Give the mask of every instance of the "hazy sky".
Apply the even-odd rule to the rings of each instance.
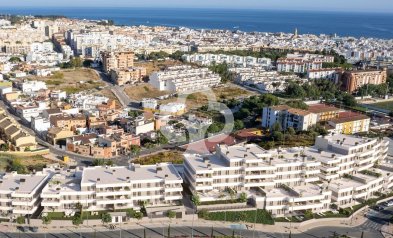
[[[0,7],[10,7],[19,6],[17,7],[29,6],[42,7],[40,6],[62,7],[66,6],[73,7],[89,7],[87,6],[102,7],[108,6],[115,7],[150,7],[193,8],[224,8],[277,9],[309,10],[334,11],[360,11],[393,12],[393,0],[0,0]]]

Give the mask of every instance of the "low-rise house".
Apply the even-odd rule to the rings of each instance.
[[[185,113],[186,109],[186,105],[183,103],[170,103],[166,104],[163,104],[159,106],[159,109],[160,113],[164,114],[175,115],[181,115]]]

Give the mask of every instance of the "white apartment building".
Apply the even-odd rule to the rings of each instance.
[[[50,127],[51,127],[49,119],[43,117],[37,116],[39,117],[32,117],[31,120],[31,128],[35,131],[39,133],[42,133],[47,132]]]
[[[151,132],[155,130],[155,125],[154,121],[148,121],[142,116],[140,116],[136,118],[127,126],[127,131],[133,134],[137,135],[146,133]]]
[[[330,203],[329,192],[323,193],[323,198],[328,195],[328,199],[320,199],[321,195],[320,190],[315,188],[311,189],[306,193],[300,191],[307,190],[307,186],[312,187],[309,183],[319,181],[319,171],[320,162],[310,158],[302,157],[300,148],[294,148],[287,150],[275,150],[267,151],[254,144],[240,144],[232,146],[219,145],[216,150],[216,154],[211,156],[202,157],[198,155],[194,155],[186,154],[184,163],[185,171],[185,179],[193,193],[200,196],[201,201],[208,201],[224,199],[229,199],[225,192],[226,190],[231,189],[238,192],[245,192],[258,208],[270,210],[274,216],[284,216],[283,208],[288,207],[288,197],[295,200],[300,203],[298,207],[293,207],[294,211],[299,210],[304,210],[312,208],[316,211],[320,211],[328,209],[328,204]]]
[[[324,69],[316,69],[308,70],[307,74],[307,78],[310,79],[326,79],[331,81],[335,83],[336,84],[338,84],[340,78],[341,72],[342,74],[342,69],[338,68],[328,68]]]
[[[337,134],[323,137],[317,137],[314,147],[265,150],[253,144],[240,144],[232,146],[218,145],[215,154],[204,156],[185,153],[184,172],[185,181],[189,186],[191,191],[200,196],[201,201],[224,200],[229,199],[228,191],[245,192],[250,200],[257,208],[269,210],[274,216],[283,216],[289,213],[295,214],[310,210],[315,213],[330,210],[332,203],[343,208],[355,205],[368,199],[375,197],[377,193],[390,191],[393,186],[393,162],[386,161],[388,142],[378,138],[374,139],[363,138],[354,136]]]
[[[67,93],[65,91],[57,90],[52,90],[50,93],[50,98],[53,99],[58,100],[62,100],[67,98]]]
[[[306,73],[310,70],[318,70],[322,69],[322,64],[330,62],[328,63],[334,62],[334,58],[333,56],[329,56],[313,54],[302,54],[296,53],[294,54],[288,54],[286,58],[281,58],[277,60],[277,71],[282,72],[305,73]]]
[[[262,67],[267,68],[271,67],[271,58],[259,58],[248,56],[229,55],[221,54],[187,54],[182,56],[182,59],[187,62],[194,63],[205,66],[209,66],[215,63],[216,64],[226,63],[230,65],[236,66],[247,67]]]
[[[143,98],[141,104],[142,104],[142,108],[145,109],[156,110],[158,105],[158,101],[156,99],[148,98]]]
[[[91,167],[85,168],[81,171],[77,170],[73,170],[58,172],[43,189],[41,196],[43,198],[42,205],[44,208],[44,212],[65,212],[65,214],[71,214],[76,211],[76,204],[80,203],[84,208],[85,211],[94,211],[126,209],[131,208],[139,210],[140,206],[139,201],[147,201],[147,207],[161,207],[175,205],[179,205],[183,197],[182,178],[172,164],[160,163],[162,164],[141,166],[142,165],[132,164],[128,167]]]
[[[47,88],[46,83],[41,81],[25,81],[18,84],[18,88],[20,88],[23,93],[36,92],[43,89],[46,90]]]
[[[296,75],[282,75],[276,71],[267,71],[260,67],[251,68],[249,67],[247,68],[241,67],[239,68],[231,68],[230,72],[234,73],[236,82],[240,84],[249,86],[253,86],[263,91],[271,93],[277,92],[281,92],[285,90],[287,86],[289,81],[302,81],[302,79]]]
[[[277,105],[279,106],[267,107],[263,108],[262,115],[262,127],[267,128],[272,128],[277,122],[283,130],[285,130],[290,127],[294,128],[297,131],[301,131],[308,130],[309,128],[317,123],[317,118],[318,118],[317,114],[304,110],[292,108],[288,106],[284,105]]]
[[[0,217],[5,218],[15,218],[21,216],[30,216],[35,213],[38,209],[40,205],[41,201],[40,195],[41,191],[49,178],[48,174],[39,172],[29,175],[25,175],[17,174],[17,172],[12,172],[0,176]]]
[[[154,87],[161,91],[176,92],[181,93],[198,91],[202,91],[219,85],[221,81],[220,75],[211,72],[206,68],[193,68],[190,66],[173,66],[164,71],[156,72],[150,75],[149,79],[149,83]]]
[[[186,105],[183,103],[169,103],[167,104],[163,104],[159,106],[159,109],[160,113],[165,114],[179,115],[184,113],[186,109]]]

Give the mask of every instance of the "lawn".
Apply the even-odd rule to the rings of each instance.
[[[215,212],[206,212],[204,213],[202,218],[206,219],[207,220],[219,221],[240,222],[245,222],[262,224],[266,224],[273,225],[274,221],[270,214],[265,210],[259,209],[256,210],[258,211],[253,210],[249,211],[237,211]]]
[[[373,106],[383,109],[391,111],[393,111],[393,101],[389,101],[387,102],[383,102],[372,104],[369,105]]]
[[[175,151],[166,151],[164,152],[160,152],[156,154],[146,156],[138,158],[132,161],[136,164],[147,165],[153,165],[159,163],[165,163],[170,162],[174,164],[182,164],[183,162],[183,155],[181,152]]]
[[[29,77],[29,79],[42,81],[46,82],[49,89],[58,89],[66,91],[68,93],[75,93],[86,90],[95,89],[99,87],[105,86],[105,84],[101,81],[100,77],[96,74],[94,70],[85,68],[79,68],[77,69],[69,69],[63,70],[56,72],[51,76],[45,77]]]

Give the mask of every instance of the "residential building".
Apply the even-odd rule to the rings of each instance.
[[[186,109],[186,105],[183,103],[170,103],[166,104],[163,104],[159,106],[159,109],[160,113],[164,114],[177,115],[181,115],[185,113]]]
[[[158,106],[158,101],[155,99],[149,98],[146,98],[142,99],[142,103],[141,101],[142,107],[143,109],[156,110]]]
[[[112,81],[116,84],[121,86],[127,84],[134,84],[138,82],[142,81],[143,78],[146,77],[146,68],[142,67],[129,67],[131,68],[121,69],[112,69],[110,70],[110,74]]]
[[[194,63],[205,66],[209,66],[213,64],[220,64],[225,63],[232,66],[241,67],[258,67],[271,68],[271,58],[258,58],[250,56],[227,55],[223,54],[187,54],[182,56],[182,59],[187,62]]]
[[[277,71],[282,72],[305,73],[306,73],[310,70],[318,70],[322,69],[322,64],[326,62],[334,62],[334,58],[333,56],[329,56],[313,54],[302,54],[297,53],[293,54],[288,54],[286,58],[279,58],[277,61]]]
[[[47,89],[46,83],[41,81],[23,81],[25,82],[21,82],[16,85],[23,93],[36,92],[43,89]]]
[[[322,212],[331,210],[331,203],[343,208],[358,204],[368,199],[376,197],[380,192],[389,192],[393,184],[392,163],[387,160],[388,142],[378,138],[367,138],[338,134],[333,135],[316,137],[315,146],[296,148],[265,150],[254,144],[239,144],[231,146],[217,145],[215,154],[185,154],[184,167],[184,178],[192,193],[199,196],[202,201],[212,201],[225,200],[244,192],[248,196],[249,202],[258,208],[268,210],[273,216],[282,217],[290,213],[293,216],[310,210],[314,213]]]
[[[126,51],[122,52],[103,52],[101,55],[103,67],[104,71],[108,73],[112,70],[121,69],[126,69],[130,68],[134,66],[134,52]]]
[[[326,79],[336,84],[338,84],[340,80],[343,70],[340,68],[324,68],[320,69],[314,69],[308,70],[307,74],[307,78],[310,79]]]
[[[154,121],[150,121],[145,119],[143,116],[140,116],[136,118],[127,125],[127,131],[128,131],[133,134],[138,135],[154,131],[155,129],[155,125]]]
[[[307,111],[308,111],[317,115],[317,120],[318,122],[322,121],[326,121],[340,117],[339,116],[339,114],[342,110],[336,107],[320,103],[315,103],[317,104],[309,104],[308,107]]]
[[[80,203],[85,206],[84,211],[92,212],[97,211],[110,211],[131,208],[137,210],[141,209],[140,201],[146,201],[146,208],[157,207],[166,207],[181,204],[183,190],[182,185],[183,180],[173,165],[160,163],[162,164],[141,166],[143,165],[132,164],[128,167],[87,167],[80,171],[64,171],[54,176],[51,180],[45,187],[41,195],[43,199],[42,204],[44,208],[44,212],[63,212],[66,214],[71,214],[78,210],[76,204]]]
[[[347,134],[354,134],[363,132],[367,132],[369,131],[370,123],[370,117],[367,116],[363,114],[351,112],[340,112],[337,118],[330,119],[328,122],[329,126],[331,126],[331,130],[336,133]]]
[[[309,128],[317,123],[317,114],[315,114],[305,110],[297,109],[284,105],[268,107],[263,108],[262,117],[262,127],[271,129],[276,124],[280,125],[283,130],[285,130],[291,127],[297,131],[301,131],[308,130]]]
[[[366,85],[370,84],[377,85],[381,84],[386,83],[387,79],[387,68],[380,70],[366,70],[352,71],[348,71],[344,72],[341,78],[341,84],[342,90],[344,90],[350,93],[352,93],[356,91],[363,86]]]
[[[5,218],[11,218],[15,219],[20,216],[26,216],[30,217],[38,211],[41,203],[41,199],[40,195],[42,190],[46,184],[49,178],[48,174],[40,172],[36,172],[35,174],[26,175],[15,172],[11,172],[0,176],[0,193],[1,203],[0,201],[1,208],[0,217]]]
[[[193,68],[190,66],[172,66],[163,71],[155,72],[149,76],[149,83],[154,87],[161,91],[176,92],[181,93],[197,91],[202,91],[219,85],[221,81],[220,76],[210,71],[206,68]]]

